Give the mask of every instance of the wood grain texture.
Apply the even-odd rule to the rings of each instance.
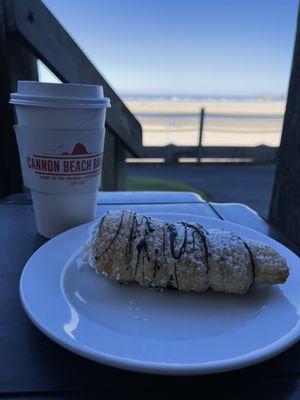
[[[102,176],[101,181],[101,190],[124,190],[126,186],[125,167],[125,160],[126,156],[125,153],[126,151],[122,143],[118,137],[108,128],[106,130],[104,151],[103,164]]]
[[[114,91],[72,38],[46,7],[40,0],[9,0],[14,8],[14,27],[17,31],[31,47],[36,56],[42,60],[63,82],[90,84],[98,84],[103,86],[105,95],[111,99],[112,108],[107,112],[106,125],[118,136],[125,146],[129,148],[132,153],[139,156],[142,147],[141,126],[137,120]]]
[[[272,197],[269,215],[269,219],[272,224],[286,235],[300,244],[300,72],[300,13],[298,18],[296,38],[293,59],[286,110],[284,120],[283,129],[280,147],[278,153],[278,158]]]

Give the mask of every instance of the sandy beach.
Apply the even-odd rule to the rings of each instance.
[[[199,132],[199,111],[203,106],[206,114],[203,133],[203,145],[212,146],[256,146],[262,144],[273,146],[279,146],[285,105],[285,101],[216,101],[208,100],[204,101],[172,99],[144,99],[142,100],[127,100],[126,103],[130,110],[137,116],[143,127],[143,142],[145,146],[166,145],[172,143],[179,145],[198,145]]]

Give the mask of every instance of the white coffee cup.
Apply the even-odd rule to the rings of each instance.
[[[17,93],[12,93],[10,99],[10,103],[15,105],[16,112],[19,125],[35,128],[56,129],[96,129],[105,125],[106,108],[110,108],[110,100],[103,96],[103,90],[102,86],[92,85],[70,84],[42,83],[34,81],[18,81]]]
[[[100,182],[105,129],[104,130],[106,108],[110,107],[109,99],[103,97],[103,91],[102,86],[70,84],[54,84],[25,81],[19,81],[18,86],[18,92],[11,94],[10,103],[15,104],[19,126],[15,127],[17,138],[24,182],[31,190],[38,232],[46,237],[52,237],[61,232],[75,226],[95,219],[97,194]]]

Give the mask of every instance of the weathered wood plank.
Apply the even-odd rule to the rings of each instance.
[[[275,162],[277,149],[276,147],[261,146],[253,147],[231,147],[209,146],[202,146],[200,150],[198,146],[180,146],[171,145],[163,147],[150,146],[144,147],[143,157],[165,158],[167,159],[176,161],[179,157],[212,158],[220,159],[221,158],[247,158],[262,162]]]
[[[200,195],[192,192],[185,192],[153,191],[120,191],[116,192],[100,192],[99,197],[98,204],[101,205],[105,204],[110,205],[121,205],[125,206],[129,204],[142,204],[146,206],[153,204],[167,204],[171,205],[182,204],[203,203],[205,202]],[[14,197],[12,195],[12,200]]]
[[[101,190],[111,190],[114,188],[115,180],[114,174],[115,172],[114,167],[115,137],[109,129],[106,129],[105,140],[103,159],[102,173],[101,182],[101,187],[100,185]]]
[[[278,159],[269,216],[270,222],[276,227],[289,237],[300,243],[300,73],[300,14],[299,14],[294,52],[285,117],[284,118],[283,131],[278,155]]]
[[[136,155],[140,155],[142,146],[141,127],[138,121],[128,109],[76,43],[46,7],[40,0],[7,0],[14,6],[14,20],[11,25],[13,29],[20,33],[26,42],[32,47],[32,51],[64,82],[95,84],[99,84],[103,86],[105,94],[111,99],[112,109],[107,111],[107,125],[122,141],[127,148]]]
[[[15,90],[19,79],[35,80],[38,78],[36,62],[36,58],[31,54],[29,50],[23,43],[17,33],[8,33],[6,28],[9,17],[3,1],[0,1],[0,74],[1,78],[0,97],[0,197],[23,190],[22,178],[16,141],[13,125],[17,122],[12,107],[8,104],[10,93]]]
[[[164,204],[172,205],[181,204],[185,204],[185,205],[197,203],[205,203],[205,202],[200,195],[192,192],[185,192],[153,191],[102,191],[98,193],[97,204],[100,205],[108,205],[112,206],[119,205],[125,207],[130,204],[135,205],[139,204],[147,206],[151,205]],[[10,195],[1,200],[0,205],[7,204],[17,204],[19,205],[32,204],[30,192],[21,193]],[[214,215],[213,211],[211,215]]]
[[[118,137],[115,137],[115,186],[114,190],[126,190],[126,157],[128,157],[127,151]]]
[[[118,137],[116,137],[110,129],[106,129],[105,144],[104,151],[103,166],[101,184],[101,190],[107,191],[112,190],[124,190],[126,185],[125,178],[125,158],[126,158],[124,146]]]
[[[120,210],[125,208],[133,210],[140,214],[159,213],[179,213],[199,215],[207,217],[214,218],[215,214],[214,213],[207,203],[179,203],[171,204],[173,203],[153,204],[113,204],[115,205],[107,204],[102,204],[98,205],[97,210],[97,216],[102,215],[110,209],[118,209]],[[106,192],[100,193],[100,200],[102,195]]]

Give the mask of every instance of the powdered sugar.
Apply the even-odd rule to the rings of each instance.
[[[275,283],[284,281],[288,275],[288,271],[285,261],[274,250],[263,244],[244,239],[231,232],[216,229],[210,230],[204,230],[200,225],[186,222],[172,224],[153,218],[145,216],[140,216],[129,210],[107,212],[95,228],[90,240],[84,247],[83,257],[90,265],[110,279],[126,283],[136,281],[142,285],[162,289],[170,285],[180,290],[201,292],[210,287],[214,290],[241,294],[247,292],[256,278],[254,270],[258,270],[258,282]],[[252,253],[256,254],[252,260]]]

